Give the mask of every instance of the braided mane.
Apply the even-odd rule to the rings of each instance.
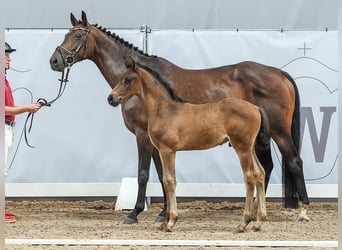
[[[133,44],[126,41],[122,38],[120,37],[116,34],[111,32],[105,28],[101,26],[97,26],[99,25],[97,24],[92,25],[104,33],[108,36],[109,36],[115,40],[115,42],[119,43],[124,46],[141,54],[142,55],[149,57],[156,57],[158,56],[150,55],[144,52],[137,47],[133,45]]]

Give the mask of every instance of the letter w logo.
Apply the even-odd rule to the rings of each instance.
[[[312,107],[301,107],[301,144],[303,139],[305,125],[307,124],[313,148],[316,163],[317,162],[323,162],[326,149],[328,136],[332,115],[336,111],[336,107],[320,107],[320,111],[323,112],[323,116],[321,129],[320,138],[318,136],[313,114]],[[300,144],[300,148],[303,146]]]

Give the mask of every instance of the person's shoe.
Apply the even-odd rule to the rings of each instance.
[[[16,222],[17,218],[18,217],[13,214],[6,212],[5,213],[5,219],[6,223],[11,223]]]

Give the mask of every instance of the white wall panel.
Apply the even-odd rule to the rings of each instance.
[[[148,44],[149,53],[164,57],[181,66],[188,68],[203,68],[235,63],[244,60],[251,60],[282,68],[290,73],[296,80],[301,95],[302,107],[304,111],[302,156],[304,161],[304,172],[308,184],[337,184],[337,67],[337,31],[299,31],[291,32],[265,31],[220,31],[198,30],[193,31],[179,30],[155,30],[149,35]],[[137,176],[137,151],[134,137],[124,126],[120,108],[113,108],[108,105],[106,99],[110,89],[95,65],[89,61],[84,61],[73,66],[70,73],[70,81],[62,98],[50,107],[45,107],[35,115],[32,131],[29,135],[29,142],[37,148],[27,148],[23,140],[19,141],[25,118],[23,114],[17,117],[16,136],[16,145],[20,144],[10,172],[5,181],[9,183],[99,183],[104,182],[117,183],[124,177]],[[8,77],[14,89],[24,87],[32,92],[34,100],[41,97],[51,100],[57,94],[59,73],[51,71],[48,61],[56,46],[60,44],[67,30],[6,30],[6,40],[19,51],[12,54],[12,67],[23,72],[9,71]],[[187,183],[242,183],[241,171],[234,150],[225,145],[204,151],[182,152],[177,154],[177,174],[178,182]],[[125,39],[141,47],[143,34],[138,30],[115,30]],[[279,184],[281,180],[280,153],[274,150],[273,156],[275,167],[271,180],[272,184]],[[30,103],[31,96],[27,90],[19,89],[13,93],[17,104]],[[151,170],[151,182],[157,182],[155,170]]]

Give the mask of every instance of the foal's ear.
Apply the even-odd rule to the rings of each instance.
[[[70,13],[70,17],[71,23],[74,27],[75,26],[78,24],[78,21],[72,13]]]
[[[86,26],[87,26],[88,23],[86,14],[82,9],[82,15],[81,13],[82,21],[83,25]]]
[[[136,69],[135,63],[132,57],[131,56],[127,57],[124,56],[125,64],[125,65],[127,69],[131,69],[131,70],[135,71]]]

